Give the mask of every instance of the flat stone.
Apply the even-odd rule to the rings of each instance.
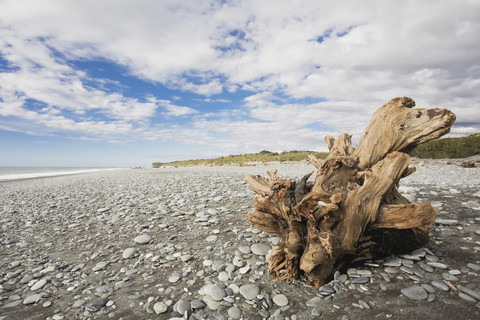
[[[459,291],[464,293],[476,299],[476,300],[480,300],[480,293],[471,289],[462,286],[458,286],[457,288]]]
[[[272,248],[268,245],[260,243],[256,243],[251,246],[251,250],[253,254],[258,255],[264,256],[268,254],[268,251]]]
[[[101,261],[97,263],[92,270],[95,271],[93,272],[99,271],[105,268],[108,264],[109,263],[105,261]]]
[[[427,291],[427,292],[431,294],[435,293],[435,289],[431,286],[427,284],[422,284],[421,287]]]
[[[186,254],[181,256],[181,260],[184,262],[186,262],[190,261],[193,257],[193,256],[189,254]]]
[[[127,248],[123,251],[122,255],[123,259],[128,259],[130,258],[135,254],[136,250],[135,248],[129,247],[131,248]]]
[[[474,270],[475,271],[480,271],[480,265],[479,265],[472,263],[468,263],[467,266],[468,267]]]
[[[168,309],[168,308],[166,304],[162,302],[156,302],[153,306],[153,310],[154,310],[156,314],[160,314],[165,313]]]
[[[447,269],[448,267],[448,266],[442,263],[438,262],[427,262],[427,265],[434,268],[443,269]]]
[[[178,282],[180,279],[180,275],[178,273],[174,273],[168,278],[169,282],[174,283]]]
[[[99,298],[95,300],[86,305],[86,310],[92,312],[96,312],[103,308],[106,304],[108,301],[108,299],[104,298]]]
[[[470,302],[475,303],[478,301],[469,295],[462,292],[459,292],[458,294],[459,298],[463,299],[464,300]]]
[[[75,301],[72,305],[71,307],[74,308],[78,308],[82,306],[86,303],[87,303],[87,300],[83,299],[78,299],[80,300]]]
[[[402,263],[402,259],[397,257],[398,258],[393,258],[386,260],[383,264],[384,266],[395,267],[400,267]]]
[[[445,280],[450,281],[457,281],[459,280],[456,276],[449,273],[442,273],[442,276]]]
[[[146,234],[142,234],[134,238],[134,242],[138,244],[148,244],[151,240],[152,239],[150,235]]]
[[[356,278],[352,278],[351,281],[352,284],[364,284],[370,282],[370,278],[368,277],[360,277]]]
[[[210,296],[216,301],[221,301],[226,295],[226,293],[224,289],[222,288],[217,284],[211,287],[209,291]]]
[[[434,268],[433,268],[430,266],[422,262],[418,263],[418,265],[424,270],[431,273],[432,272],[434,272]]]
[[[244,254],[248,254],[251,253],[251,250],[250,246],[241,246],[237,248],[240,249],[238,250]]]
[[[408,287],[401,290],[402,294],[411,299],[416,300],[423,300],[427,299],[428,295],[427,291],[421,287],[417,285],[413,285],[415,286]]]
[[[273,296],[272,300],[277,306],[282,307],[288,305],[288,299],[285,295],[281,294],[276,294],[278,295]]]
[[[241,309],[236,306],[234,306],[229,309],[228,310],[228,316],[236,320],[240,319],[242,315],[242,313]]]
[[[32,290],[30,291],[35,291],[40,289],[44,287],[47,282],[48,281],[44,278],[42,279],[41,279],[34,284],[30,289]]]
[[[444,291],[446,292],[450,290],[450,287],[443,282],[441,281],[435,280],[431,282],[431,285],[436,288],[442,291]]]
[[[245,284],[247,285],[242,285],[240,288],[240,294],[247,300],[251,300],[255,299],[258,294],[260,293],[260,289],[258,285],[254,284]]]
[[[43,296],[43,294],[41,293],[37,294],[35,294],[31,295],[24,299],[23,304],[26,305],[32,304],[38,302]]]
[[[443,219],[437,218],[435,221],[436,224],[449,225],[455,225],[459,223],[458,220],[454,219]]]
[[[307,307],[316,307],[321,305],[325,301],[321,298],[322,297],[316,296],[312,298],[305,303]]]
[[[211,235],[209,236],[204,240],[207,242],[214,242],[216,241],[218,237],[215,235]]]
[[[197,299],[195,299],[190,302],[192,309],[201,309],[205,307],[206,306],[205,303]]]
[[[191,309],[191,304],[187,301],[183,299],[181,299],[177,302],[176,306],[177,312],[183,315],[185,312],[189,312]]]
[[[210,310],[216,311],[221,306],[220,302],[219,302],[215,300],[210,296],[209,295],[205,295],[203,298],[203,302],[204,301]]]

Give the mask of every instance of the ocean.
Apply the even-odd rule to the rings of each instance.
[[[27,179],[53,176],[74,174],[81,173],[92,172],[104,170],[108,170],[119,169],[117,168],[103,168],[81,167],[0,167],[0,181],[7,181]]]

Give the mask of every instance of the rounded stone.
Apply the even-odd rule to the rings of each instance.
[[[156,314],[161,314],[166,312],[168,308],[166,304],[162,302],[156,302],[153,307],[153,311],[154,310]]]
[[[248,254],[251,253],[251,248],[248,246],[241,246],[237,248],[240,249],[238,250],[244,254]]]
[[[134,238],[134,242],[138,244],[148,244],[151,240],[152,239],[150,235],[146,234],[142,234]]]
[[[92,312],[96,312],[98,311],[105,306],[108,301],[108,299],[104,298],[99,298],[95,300],[86,305],[86,310]]]
[[[123,259],[128,259],[132,257],[136,251],[136,250],[137,249],[129,247],[131,248],[127,248],[123,251],[122,255]]]
[[[236,320],[241,318],[242,314],[242,313],[241,309],[236,306],[232,306],[228,311],[228,316]]]
[[[214,300],[211,296],[207,295],[206,294],[203,298],[203,301],[207,304],[208,308],[214,311],[218,309],[221,305],[218,301]]]
[[[281,294],[276,294],[272,299],[275,304],[280,307],[282,307],[288,305],[288,299],[285,295]]]
[[[244,298],[248,300],[252,300],[256,298],[256,296],[260,293],[260,289],[258,285],[254,284],[245,284],[247,285],[242,285],[240,288],[240,293]]]
[[[443,282],[436,280],[435,280],[431,282],[431,284],[432,286],[438,289],[446,292],[450,290],[450,287]]]
[[[38,302],[43,296],[43,294],[35,294],[28,296],[25,300],[24,298],[23,304],[26,305],[32,304]]]
[[[216,241],[218,237],[215,235],[211,235],[209,236],[204,240],[207,242],[214,242]]]
[[[256,243],[251,246],[251,250],[255,255],[259,255],[263,256],[267,255],[269,250],[270,250],[270,246],[260,243]]]
[[[221,301],[226,295],[226,293],[224,289],[222,288],[217,284],[211,287],[209,291],[211,297],[216,301]]]
[[[188,301],[181,299],[177,302],[176,306],[177,312],[183,315],[185,312],[189,312],[191,309],[191,305]]]
[[[411,299],[416,300],[424,300],[428,298],[428,292],[424,289],[418,285],[414,285],[414,286],[409,287],[401,290],[402,294]]]
[[[44,278],[38,281],[30,288],[32,290],[30,291],[35,291],[40,289],[44,287],[47,282],[48,281]]]
[[[108,264],[109,263],[105,261],[101,261],[97,263],[92,270],[95,271],[93,272],[99,271],[105,268]]]

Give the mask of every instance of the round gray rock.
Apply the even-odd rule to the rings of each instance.
[[[134,242],[138,244],[148,244],[151,240],[152,239],[150,235],[146,234],[142,234],[134,238]]]
[[[134,248],[127,248],[123,251],[122,255],[123,259],[128,259],[132,257],[136,251],[136,249]]]
[[[105,306],[108,301],[108,299],[104,298],[100,298],[91,302],[86,306],[86,310],[92,312],[96,312],[98,311]]]
[[[260,243],[256,243],[251,246],[251,251],[256,255],[260,255],[264,256],[267,255],[269,250],[270,250],[270,246]]]
[[[258,285],[254,284],[245,284],[247,285],[242,285],[240,288],[240,293],[244,298],[248,300],[252,300],[256,298],[256,296],[260,293],[260,289]]]
[[[228,311],[228,316],[234,319],[240,319],[242,315],[242,311],[236,306],[232,306]]]
[[[217,284],[211,287],[210,292],[209,292],[211,297],[216,301],[221,301],[226,295],[226,293],[224,289],[222,288]]]
[[[278,294],[274,296],[272,300],[277,306],[282,307],[288,305],[288,299],[285,295],[281,294]]]
[[[424,289],[421,287],[417,285],[415,285],[401,290],[402,294],[411,299],[416,300],[423,300],[427,299],[428,295],[428,292]]]
[[[188,301],[181,299],[177,302],[176,308],[178,313],[183,315],[185,312],[189,312],[191,309],[191,305]]]

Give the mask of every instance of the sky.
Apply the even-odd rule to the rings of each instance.
[[[166,0],[49,0],[0,0],[0,166],[95,166],[118,167],[147,166],[154,162],[207,158],[267,150],[276,152],[296,150],[328,151],[323,136],[350,133],[355,145],[374,111],[392,98],[406,96],[414,98],[419,108],[447,108],[458,116],[449,136],[463,136],[480,131],[480,0],[374,1],[322,1],[246,0],[242,1]]]

